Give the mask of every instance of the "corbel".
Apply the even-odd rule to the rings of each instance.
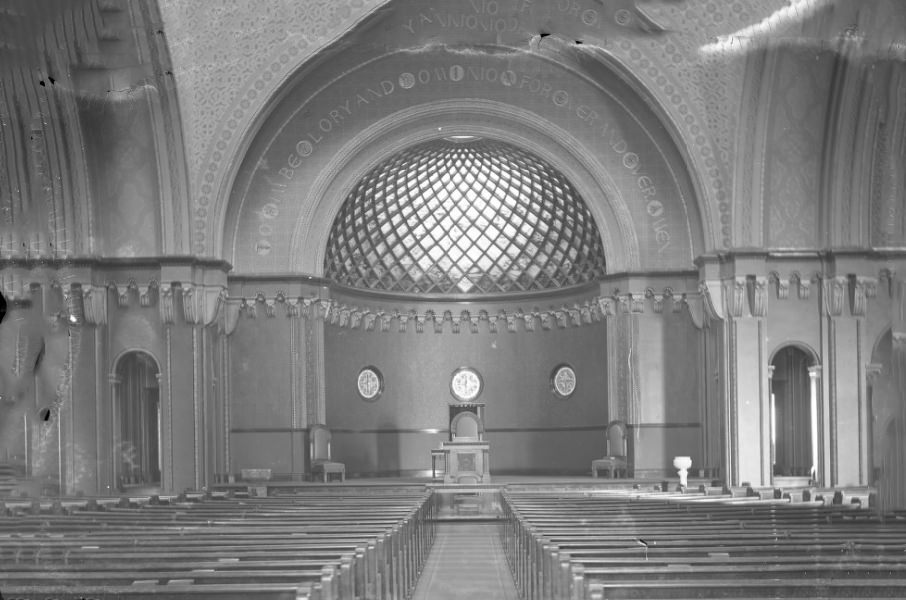
[[[615,316],[617,305],[614,299],[609,297],[599,297],[597,300],[597,307],[602,317]]]
[[[424,333],[424,327],[425,321],[427,317],[427,313],[424,315],[420,315],[412,311],[414,314],[416,333]]]
[[[628,294],[630,312],[633,314],[643,314],[645,309],[645,299],[644,294]]]
[[[223,305],[224,308],[220,317],[221,332],[228,336],[234,331],[238,323],[240,313],[245,302],[244,299],[235,299],[225,298]]]
[[[330,319],[331,315],[330,315],[334,310],[334,306],[335,302],[329,298],[317,298],[311,302],[317,302],[317,312],[314,316],[326,322]]]
[[[882,363],[870,363],[865,365],[866,379],[869,385],[875,385],[881,376],[883,371],[883,367]]]
[[[489,333],[494,333],[494,334],[498,333],[498,324],[500,319],[500,315],[488,315],[487,317]]]
[[[389,332],[391,327],[391,323],[393,318],[393,314],[382,312],[379,313],[381,332]]]
[[[682,311],[684,306],[686,302],[686,294],[671,294],[672,310],[674,313],[678,313]]]
[[[451,332],[455,333],[459,333],[459,322],[453,318],[451,311],[448,310],[443,313],[443,319],[440,323],[440,325],[438,328],[438,323],[435,314],[435,333],[443,333],[443,322],[450,322],[451,326]]]
[[[468,310],[461,313],[461,318],[464,322],[468,323],[469,327],[471,333],[475,334],[479,333],[479,323],[482,318],[481,313],[485,311],[481,311],[478,315],[471,315]],[[484,314],[486,315],[486,311]]]
[[[150,307],[152,303],[152,297],[151,291],[159,288],[159,283],[155,280],[152,279],[147,285],[142,286],[138,286],[138,290],[140,306],[145,307]]]
[[[756,276],[753,282],[753,303],[751,308],[751,312],[754,317],[763,317],[767,316],[768,304],[768,278]]]
[[[342,305],[338,311],[337,323],[331,323],[333,324],[337,324],[341,327],[347,327],[350,321],[351,311],[349,307]]]
[[[196,290],[194,284],[184,283],[182,286],[182,295],[183,315],[186,322],[193,324],[197,322],[197,317]]]
[[[551,311],[544,311],[539,314],[540,318],[541,326],[544,331],[548,331],[552,328],[554,320],[558,317]]]
[[[87,322],[94,325],[106,325],[107,321],[107,299],[108,291],[106,287],[99,288],[89,285],[82,285],[83,314]]]
[[[369,310],[367,310],[363,315],[363,324],[364,330],[369,332],[374,331],[376,320],[377,322],[377,314]]]
[[[745,314],[745,309],[747,302],[747,278],[738,276],[724,282],[724,296],[727,306],[727,312],[728,316],[735,319],[742,318]]]
[[[725,310],[727,304],[724,300],[725,289],[723,283],[719,280],[706,280],[700,282],[699,286],[700,296],[702,299],[703,310],[707,313],[708,318],[720,320],[724,320],[727,314]]]
[[[285,298],[284,304],[286,312],[286,316],[289,318],[299,318],[301,315],[301,307],[302,303],[299,298]]]
[[[852,278],[852,312],[853,316],[865,316],[867,307],[868,299],[876,297],[877,287],[877,280],[873,278],[857,276]]]
[[[261,298],[264,305],[265,314],[267,318],[275,318],[276,312],[276,298]]]
[[[566,311],[568,318],[568,323],[571,323],[575,327],[581,326],[583,321],[581,312],[582,308],[577,304],[574,304],[573,307],[564,307]]]
[[[769,276],[769,281],[775,285],[777,299],[784,300],[789,298],[791,278],[783,278],[776,272],[771,272]]]
[[[358,329],[362,325],[362,321],[364,314],[361,309],[356,308],[351,311],[350,316],[350,328],[354,329]]]
[[[515,314],[506,313],[505,316],[507,327],[508,332],[515,333],[517,329],[516,327],[517,315]]]
[[[426,324],[430,321],[433,327],[433,331],[436,333],[441,333],[443,325],[442,321],[438,322],[435,315],[434,311],[429,309],[422,315],[416,317],[416,322],[417,332],[423,332],[425,324]]]
[[[703,292],[695,295],[684,294],[682,303],[687,306],[691,318],[695,327],[700,330],[704,328],[707,324],[707,319],[711,316],[707,309],[707,300]]]
[[[256,304],[254,300],[250,301],[242,297],[240,307],[241,312],[245,314],[246,318],[251,319],[256,319],[257,315]]]

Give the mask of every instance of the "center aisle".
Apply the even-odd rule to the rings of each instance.
[[[518,600],[518,595],[500,543],[497,523],[465,522],[440,522],[437,527],[437,534],[426,564],[411,600],[449,600],[458,599]]]

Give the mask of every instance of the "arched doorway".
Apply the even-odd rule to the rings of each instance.
[[[816,369],[813,358],[799,347],[787,346],[778,351],[772,359],[771,400],[773,477],[809,477],[816,480],[818,469],[818,434]]]
[[[119,487],[159,485],[161,481],[160,437],[161,433],[161,411],[158,382],[159,369],[153,357],[142,351],[132,351],[123,355],[118,361],[116,369],[118,393],[114,399],[114,421],[116,428],[116,479]]]

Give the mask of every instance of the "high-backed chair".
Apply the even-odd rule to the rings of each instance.
[[[616,420],[609,423],[605,432],[606,448],[605,456],[592,461],[592,477],[598,477],[598,470],[603,469],[608,470],[612,479],[620,472],[626,478],[629,474],[629,465],[626,423]]]
[[[345,464],[340,462],[334,462],[331,458],[331,432],[325,425],[312,425],[309,430],[311,472],[312,476],[319,472],[323,474],[323,481],[327,483],[330,473],[340,473],[341,481],[345,481]]]
[[[483,425],[477,415],[471,412],[461,412],[455,417],[451,423],[451,431],[452,441],[463,442],[475,442],[483,440]]]

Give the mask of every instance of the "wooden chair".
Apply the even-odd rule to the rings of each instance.
[[[627,442],[627,428],[624,422],[616,420],[608,424],[605,434],[606,444],[606,452],[604,457],[592,461],[592,475],[597,479],[599,469],[608,469],[612,480],[618,472],[622,472],[624,478],[629,476],[629,466]]]
[[[345,481],[345,463],[331,461],[331,432],[325,425],[312,425],[309,431],[311,471],[312,476],[319,472],[323,473],[323,481],[327,484],[330,473],[340,473],[341,481]]]

